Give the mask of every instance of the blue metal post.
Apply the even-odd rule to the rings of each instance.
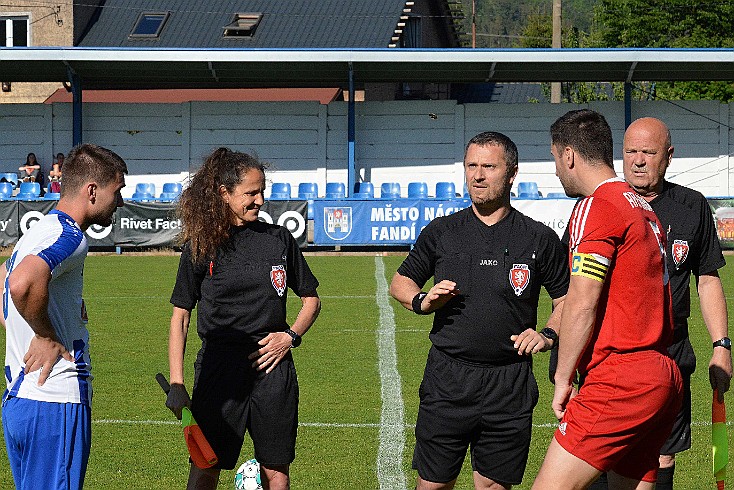
[[[355,191],[356,178],[355,157],[355,100],[354,77],[352,62],[349,62],[349,90],[348,113],[348,174],[347,197],[351,197]]]
[[[79,146],[82,142],[82,88],[81,79],[78,74],[70,68],[68,70],[68,77],[71,84],[73,100],[73,121],[72,146]]]
[[[625,131],[631,123],[631,98],[632,84],[629,82],[625,82],[624,87],[624,100],[625,122]]]

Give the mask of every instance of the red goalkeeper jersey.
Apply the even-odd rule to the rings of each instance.
[[[665,232],[650,205],[621,179],[615,178],[604,182],[589,196],[580,201],[575,208],[569,225],[571,274],[583,276],[604,283],[597,310],[597,315],[592,337],[580,359],[578,368],[582,376],[612,353],[623,353],[646,350],[654,350],[664,353],[672,340],[673,325],[668,273],[665,258]]]

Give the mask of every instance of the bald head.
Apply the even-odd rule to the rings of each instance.
[[[636,120],[630,124],[625,133],[625,139],[627,139],[628,134],[632,133],[637,134],[645,133],[651,138],[659,140],[661,144],[667,147],[671,147],[671,137],[669,129],[665,123],[659,119],[651,117],[645,117]]]
[[[635,120],[627,129],[624,136],[623,149],[623,168],[626,181],[640,194],[648,200],[654,199],[663,189],[665,173],[672,159],[673,151],[670,132],[666,124],[657,118],[648,117]]]

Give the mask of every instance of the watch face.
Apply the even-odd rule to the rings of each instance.
[[[720,346],[729,349],[731,349],[732,342],[731,341],[728,337],[726,337],[719,340],[714,343],[714,347]]]

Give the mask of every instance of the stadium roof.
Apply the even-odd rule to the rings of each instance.
[[[90,47],[112,46],[120,47],[259,48],[320,47],[324,48],[343,47],[351,48],[388,47],[406,4],[405,0],[372,0],[368,2],[356,0],[239,0],[219,0],[215,2],[203,2],[199,0],[106,0],[97,10],[97,16],[79,41],[77,46]],[[233,22],[234,12],[255,14],[262,16],[256,27],[257,35],[223,36],[223,27]],[[135,37],[130,35],[140,13],[167,13],[160,35]]]
[[[734,80],[734,49],[506,49],[500,50],[468,49],[196,49],[36,47],[32,48],[0,48],[0,80],[15,82],[66,81],[69,68],[79,76],[85,89],[208,88],[293,87],[346,87],[351,66],[355,84],[375,82],[462,82],[631,81]]]

